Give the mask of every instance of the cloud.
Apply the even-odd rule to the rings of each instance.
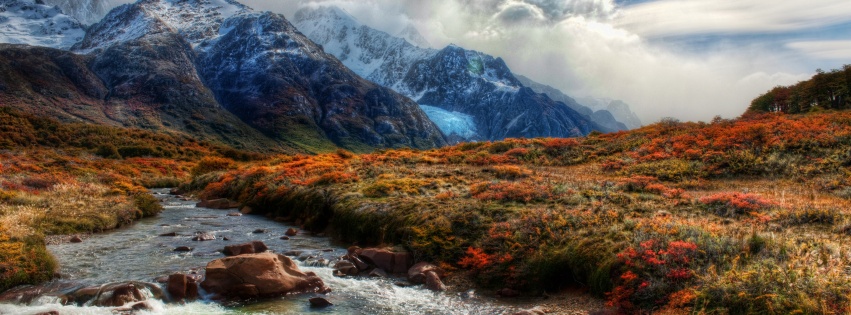
[[[801,41],[788,43],[786,46],[790,48],[801,52],[814,58],[825,59],[831,59],[848,61],[851,56],[851,40],[833,40],[829,41]]]
[[[624,7],[620,10],[618,18],[613,21],[616,26],[625,28],[644,36],[661,36],[695,34],[778,32],[794,31],[806,28],[816,28],[851,21],[851,1],[835,0],[784,1],[768,0],[743,0],[729,1],[707,0],[661,0],[641,3]]]

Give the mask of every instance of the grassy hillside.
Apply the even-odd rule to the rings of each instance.
[[[669,120],[634,131],[609,134],[593,134],[581,139],[530,139],[464,144],[431,151],[391,150],[357,156],[346,151],[314,156],[283,156],[242,165],[231,171],[198,172],[187,188],[201,190],[205,197],[229,197],[273,217],[289,218],[313,230],[327,230],[345,240],[374,244],[397,244],[413,252],[417,259],[438,262],[445,268],[470,275],[478,284],[496,289],[507,287],[531,293],[583,286],[625,312],[649,310],[707,311],[725,313],[849,313],[851,284],[846,275],[849,266],[848,241],[851,229],[848,212],[851,195],[851,112],[830,112],[810,115],[754,114],[735,120],[716,119],[710,123],[681,123]]]
[[[146,187],[171,187],[189,179],[197,161],[215,159],[226,162],[214,164],[227,166],[233,159],[250,160],[258,155],[200,142],[187,137],[139,130],[81,124],[66,124],[17,112],[6,108],[0,108],[0,292],[18,284],[35,283],[52,278],[56,263],[46,250],[44,237],[49,235],[98,232],[122,226],[142,217],[155,215],[162,209],[153,197],[147,193]]]

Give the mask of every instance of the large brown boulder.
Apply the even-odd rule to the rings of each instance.
[[[225,246],[221,253],[227,256],[235,256],[245,254],[262,253],[269,249],[262,241],[252,241],[254,242],[234,245]]]
[[[337,276],[343,276],[347,275],[351,276],[359,274],[359,269],[355,265],[355,264],[347,260],[339,260],[334,266],[334,274]]]
[[[206,268],[206,279],[200,284],[203,289],[222,298],[239,298],[272,297],[282,296],[290,293],[313,292],[325,292],[329,291],[325,286],[323,281],[312,272],[307,273],[300,271],[294,262],[288,257],[272,253],[262,253],[258,254],[247,254],[219,259],[209,262]]]
[[[441,278],[446,276],[445,272],[439,267],[435,265],[425,262],[421,262],[414,265],[408,270],[407,275],[408,280],[413,283],[418,284],[422,284],[426,282],[426,273],[430,271],[435,272],[438,277]]]
[[[371,264],[389,273],[401,274],[407,272],[412,262],[412,258],[409,252],[393,252],[386,249],[368,248],[362,250],[358,256],[358,257]]]
[[[427,271],[425,274],[425,287],[430,290],[435,291],[446,291],[447,289],[440,279],[440,278],[435,271]]]
[[[131,302],[138,302],[147,300],[149,296],[158,299],[162,298],[163,293],[159,286],[155,284],[134,281],[130,282],[108,284],[100,287],[99,291],[92,304],[94,306],[115,307],[119,307]]]
[[[196,278],[183,274],[173,274],[168,277],[167,286],[167,291],[171,296],[172,300],[177,301],[191,301],[198,298],[198,284]]]

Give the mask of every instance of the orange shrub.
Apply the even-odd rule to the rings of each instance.
[[[526,182],[482,182],[471,186],[470,191],[473,197],[480,200],[489,200],[507,202],[521,202],[525,203],[536,202],[540,202],[549,200],[553,197],[552,188],[545,185],[538,185]]]
[[[699,202],[707,207],[715,213],[722,216],[733,217],[747,214],[756,213],[776,207],[777,203],[755,194],[747,193],[737,193],[723,192],[700,198]]]

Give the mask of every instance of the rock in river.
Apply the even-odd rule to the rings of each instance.
[[[272,253],[261,253],[235,256],[214,260],[207,264],[206,271],[206,279],[200,284],[205,290],[222,298],[247,298],[284,296],[289,293],[310,292],[328,292],[329,290],[321,279],[311,272],[303,273],[289,257]]]
[[[201,232],[196,234],[197,235],[191,239],[194,241],[211,241],[216,239],[215,235],[211,233],[203,232]]]
[[[253,242],[235,245],[225,246],[221,253],[227,256],[236,256],[245,254],[249,254],[260,253],[264,252],[269,249],[263,242],[259,241],[253,241]]]

